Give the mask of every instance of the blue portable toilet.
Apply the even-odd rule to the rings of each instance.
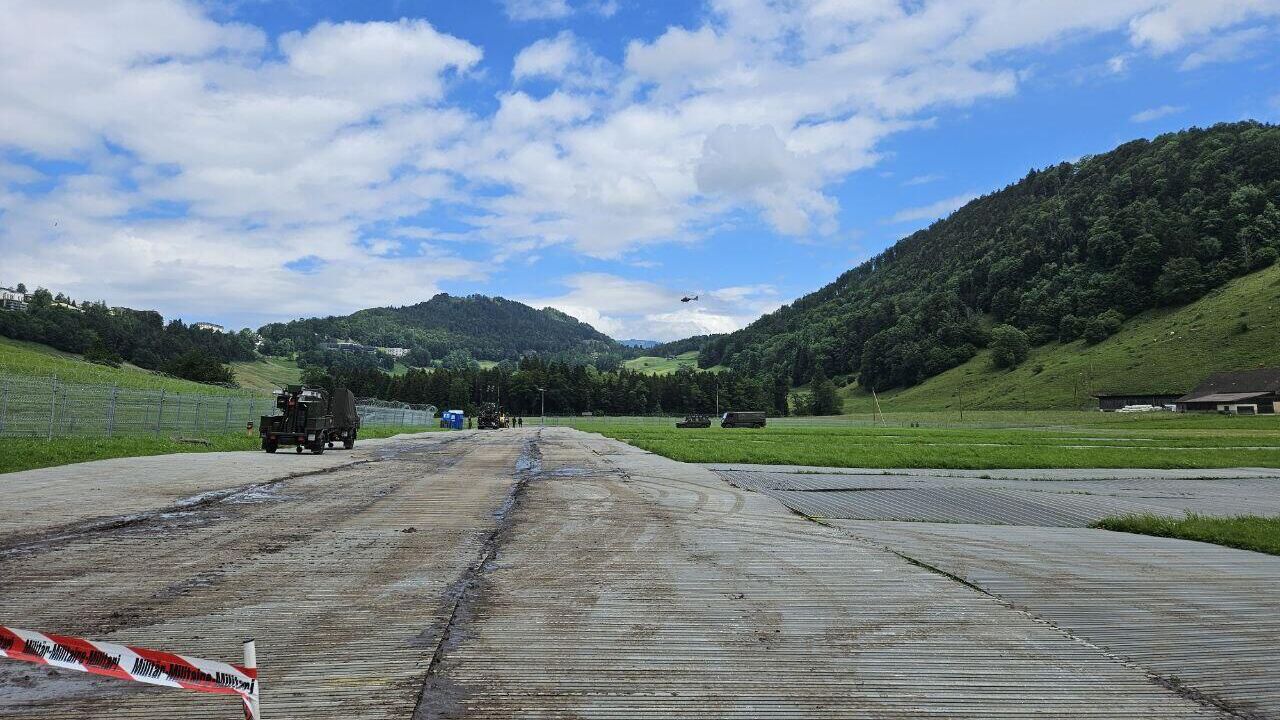
[[[465,416],[463,411],[459,410],[447,410],[442,413],[441,418],[441,426],[448,429],[461,430],[464,426]]]

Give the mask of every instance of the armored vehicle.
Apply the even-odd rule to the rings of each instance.
[[[337,389],[332,397],[323,389],[306,388],[294,385],[276,394],[276,406],[281,414],[261,417],[260,430],[263,451],[274,454],[280,446],[294,446],[297,454],[308,448],[315,454],[321,454],[336,441],[341,441],[346,449],[353,449],[360,426],[360,419],[356,411],[354,394],[348,389]]]
[[[706,415],[696,414],[686,416],[684,420],[676,423],[675,427],[683,429],[698,428],[709,428],[711,425],[711,419]]]
[[[766,426],[766,416],[764,412],[754,411],[747,411],[743,412],[728,412],[723,415],[721,423],[721,428],[762,428]]]
[[[484,403],[479,408],[477,412],[477,425],[478,429],[500,429],[509,427],[509,422],[507,418],[499,409],[495,403]]]

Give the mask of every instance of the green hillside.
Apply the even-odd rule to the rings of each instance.
[[[0,337],[0,375],[38,376],[43,377],[55,375],[62,381],[77,383],[115,385],[125,388],[146,389],[164,389],[171,392],[217,394],[231,392],[214,386],[173,378],[126,364],[118,368],[86,362],[77,355],[59,351],[44,345]]]
[[[384,307],[361,310],[350,315],[306,319],[266,325],[259,331],[271,346],[279,349],[287,339],[289,350],[312,350],[325,339],[346,339],[381,347],[402,347],[415,351],[408,359],[413,364],[426,365],[433,359],[442,359],[451,351],[465,350],[478,359],[488,360],[517,359],[527,352],[550,354],[565,353],[586,357],[602,353],[625,354],[625,350],[614,341],[591,326],[552,308],[536,309],[515,301],[479,295],[461,297],[439,294],[427,301],[400,307]]]
[[[782,376],[796,386],[810,381],[818,371],[882,391],[912,387],[943,373],[976,374],[987,365],[985,349],[993,338],[1025,337],[1031,346],[1040,346],[1025,368],[1044,362],[1048,375],[1037,382],[1067,384],[1057,344],[1078,350],[1080,339],[1103,340],[1129,321],[1186,306],[1231,281],[1272,265],[1280,256],[1280,126],[1252,121],[1197,128],[1129,142],[1108,152],[1030,172],[1024,179],[970,202],[946,218],[911,235],[825,286],[735,332],[710,340],[700,349],[702,365],[724,364],[748,374]],[[1126,350],[1110,340],[1088,355],[1098,363],[1138,378],[1143,374],[1135,360],[1160,354],[1141,349],[1135,336]],[[1232,358],[1206,341],[1206,365],[1223,366]],[[1092,388],[1109,375],[1096,368],[1085,380]],[[1227,331],[1239,322],[1233,318],[1224,329],[1199,328],[1196,333]],[[1191,331],[1189,322],[1173,331]]]
[[[1187,392],[1211,372],[1280,364],[1280,265],[1235,280],[1195,302],[1180,308],[1149,311],[1128,320],[1116,334],[1093,346],[1082,340],[1065,343],[1055,342],[1033,348],[1025,361],[1011,371],[994,368],[989,351],[984,350],[965,363],[910,388],[879,394],[882,411],[957,409],[962,398],[966,409],[1057,409],[1097,407],[1091,392]],[[871,412],[872,397],[854,386],[846,390],[845,412]]]
[[[232,362],[231,366],[237,383],[244,389],[265,392],[271,392],[292,384],[301,384],[302,371],[294,360],[278,357],[264,357],[251,362]]]

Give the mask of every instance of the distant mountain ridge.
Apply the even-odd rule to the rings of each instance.
[[[1153,309],[1185,305],[1234,279],[1272,265],[1280,254],[1280,126],[1241,121],[1128,142],[1106,153],[1028,173],[1023,180],[973,201],[928,228],[912,234],[826,286],[730,334],[708,340],[701,346],[700,367],[722,364],[751,373],[783,375],[795,385],[810,382],[820,371],[877,390],[910,387],[973,359],[992,340],[992,326],[1001,325],[1001,341],[1021,336],[1032,349],[1053,342],[1100,344],[1134,316]],[[1124,383],[1125,378],[1092,378],[1092,382]]]
[[[616,342],[591,326],[553,308],[536,309],[517,301],[475,294],[459,298],[441,292],[427,301],[405,306],[364,309],[349,315],[306,319],[266,325],[258,331],[262,336],[277,345],[288,338],[297,350],[313,349],[327,339],[349,339],[369,345],[424,351],[434,358],[442,358],[451,351],[466,350],[478,359],[491,360],[517,359],[528,352],[551,354],[589,355],[621,350]]]

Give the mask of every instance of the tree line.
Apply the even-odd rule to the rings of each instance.
[[[0,312],[0,336],[39,343],[70,353],[82,354],[86,360],[116,367],[126,361],[141,367],[200,382],[231,384],[235,379],[225,363],[255,359],[255,335],[250,331],[225,333],[193,328],[176,319],[166,322],[159,312],[108,307],[104,302],[75,302],[60,293],[56,295],[44,288],[38,288],[30,295],[28,311]]]
[[[1118,330],[1126,319],[1151,308],[1189,303],[1229,280],[1273,264],[1280,252],[1280,126],[1242,121],[1129,142],[1107,153],[1031,172],[1021,181],[974,201],[926,229],[913,234],[824,287],[734,333],[710,339],[701,348],[700,367],[723,364],[747,374],[781,371],[797,384],[811,381],[818,372],[874,390],[909,386],[966,361],[990,345],[996,365],[1013,366],[1026,357],[1026,347],[1051,342],[1101,342]]]
[[[475,364],[411,370],[400,376],[387,375],[371,358],[363,363],[350,357],[340,364],[308,367],[304,373],[303,383],[330,388],[347,387],[359,396],[417,404],[432,404],[441,409],[461,409],[472,413],[482,402],[497,402],[507,413],[532,417],[541,413],[544,399],[546,413],[556,415],[590,413],[601,415],[704,414],[734,410],[761,410],[775,416],[815,411],[814,396],[824,392],[822,412],[838,412],[838,400],[831,382],[808,393],[792,393],[789,378],[783,375],[750,376],[739,372],[702,372],[687,368],[669,375],[650,375],[622,368],[602,371],[593,366],[528,355],[516,362],[506,361],[487,369]]]

